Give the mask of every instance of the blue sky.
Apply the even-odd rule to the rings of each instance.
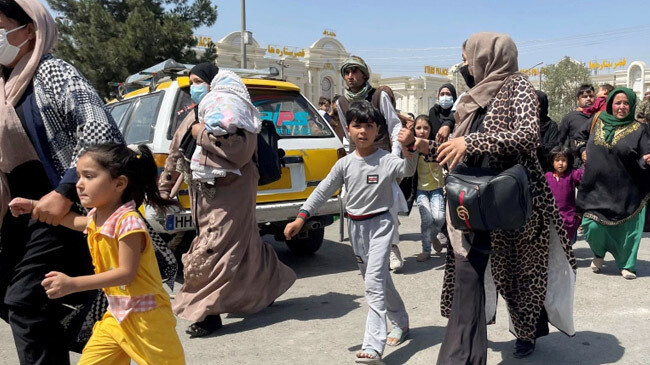
[[[460,45],[472,33],[487,30],[511,34],[519,48],[519,68],[528,68],[539,62],[554,63],[566,55],[585,62],[604,59],[615,63],[625,56],[628,62],[641,59],[650,65],[650,1],[633,0],[624,2],[556,0],[534,1],[494,0],[445,1],[429,0],[373,1],[303,0],[246,0],[246,18],[247,28],[264,48],[267,44],[306,48],[321,37],[323,29],[334,29],[338,40],[351,52],[364,57],[372,69],[385,77],[404,75],[421,76],[425,65],[447,67],[461,60]],[[209,36],[216,40],[240,28],[240,0],[212,0],[218,6],[219,16],[213,27],[197,29],[196,33]]]

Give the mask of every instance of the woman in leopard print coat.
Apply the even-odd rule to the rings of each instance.
[[[454,229],[447,216],[452,249],[448,250],[441,306],[442,314],[450,319],[438,358],[438,364],[485,364],[487,355],[487,335],[486,322],[494,322],[498,292],[506,300],[512,324],[511,330],[517,337],[515,356],[524,357],[533,353],[536,338],[548,334],[548,320],[568,335],[574,335],[572,312],[575,261],[552,194],[545,180],[536,152],[539,142],[538,101],[533,87],[524,74],[517,73],[517,48],[509,36],[495,33],[477,33],[469,38],[463,48],[465,65],[461,71],[470,89],[460,101],[455,117],[456,127],[451,139],[441,145],[434,141],[416,140],[416,148],[432,160],[436,158],[451,169],[462,160],[470,167],[487,167],[501,171],[520,163],[528,170],[533,203],[533,214],[520,230],[463,233]]]

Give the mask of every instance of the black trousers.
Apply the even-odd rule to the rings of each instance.
[[[466,258],[455,254],[455,273],[454,296],[450,316],[439,354],[437,364],[442,365],[461,364],[484,365],[487,360],[487,328],[485,312],[485,293],[484,280],[485,272],[489,259],[490,241],[488,232],[476,232],[471,242],[472,247]],[[536,324],[536,338],[549,334],[547,313],[543,309]]]
[[[65,304],[85,304],[89,302],[89,292],[78,293],[55,300],[48,299],[41,282],[49,271],[59,271],[71,276],[78,276],[92,273],[92,266],[86,242],[82,234],[62,227],[55,227],[30,219],[28,215],[17,218],[7,215],[3,221],[0,242],[0,293],[3,299],[0,305],[0,316],[10,324],[21,364],[69,364],[68,344],[79,329],[69,328],[64,329],[61,320],[72,311]]]
[[[470,364],[475,365],[486,364],[487,358],[487,327],[485,313],[485,299],[484,276],[489,258],[487,251],[490,247],[489,232],[478,232],[473,236],[472,246],[479,249],[471,249],[466,257],[455,255],[455,272],[454,295],[449,320],[439,354],[437,364],[443,365],[454,364]]]

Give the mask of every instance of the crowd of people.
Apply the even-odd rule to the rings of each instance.
[[[190,94],[197,106],[180,125],[173,138],[165,168],[159,177],[151,151],[144,145],[129,149],[99,95],[73,66],[50,55],[57,36],[54,20],[38,0],[0,0],[0,26],[7,36],[0,44],[0,119],[0,317],[10,325],[21,364],[69,364],[69,350],[82,352],[80,364],[116,363],[183,364],[186,360],[176,329],[176,316],[192,321],[185,333],[199,338],[220,330],[222,313],[255,313],[269,306],[292,286],[297,275],[279,260],[273,248],[261,240],[254,217],[258,172],[254,160],[261,121],[239,76],[204,62],[190,69]],[[484,32],[471,35],[463,45],[461,74],[469,90],[458,96],[453,84],[442,85],[429,115],[403,115],[397,111],[391,89],[369,85],[370,70],[363,59],[354,55],[343,62],[340,71],[346,85],[344,95],[319,100],[319,110],[348,150],[319,184],[283,233],[290,240],[334,192],[345,187],[345,210],[352,249],[363,279],[368,313],[362,347],[355,357],[357,363],[380,363],[386,345],[399,346],[410,336],[409,315],[389,272],[403,267],[399,244],[399,215],[408,215],[416,201],[421,219],[421,262],[447,249],[440,308],[448,322],[437,364],[485,364],[487,360],[487,324],[495,320],[497,295],[505,299],[516,341],[513,355],[519,359],[533,354],[537,339],[549,334],[549,322],[569,336],[573,335],[573,299],[576,265],[572,249],[580,228],[594,255],[591,268],[601,272],[607,251],[624,279],[636,278],[636,259],[645,223],[650,157],[650,91],[639,104],[635,92],[624,87],[580,85],[576,94],[576,110],[566,115],[558,126],[548,115],[548,97],[519,72],[517,47],[509,35]],[[454,226],[445,196],[445,176],[461,164],[470,168],[503,171],[519,164],[526,170],[533,209],[519,229],[482,231]],[[184,258],[183,285],[172,301],[163,287],[165,247],[160,246],[136,207],[144,203],[161,210],[170,208],[180,182],[188,182],[196,236]],[[226,103],[231,113],[220,113]]]

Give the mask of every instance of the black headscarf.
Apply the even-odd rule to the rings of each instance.
[[[190,71],[190,74],[196,75],[209,85],[218,73],[219,69],[216,65],[206,62],[195,65]],[[183,154],[187,161],[190,161],[196,147],[196,141],[191,132],[192,128],[190,127],[185,133],[181,140],[179,149]],[[198,112],[198,102],[194,107],[194,111],[195,121],[191,124],[193,125],[199,122]]]
[[[430,136],[431,139],[435,139],[434,138],[441,126],[447,125],[453,130],[454,121],[453,119],[453,115],[451,112],[451,107],[447,109],[443,109],[440,105],[436,103],[429,111],[429,118],[432,128]],[[454,86],[450,83],[446,83],[441,86],[438,92],[438,96],[443,88],[447,88],[451,92],[454,103],[457,99],[457,94]]]
[[[208,62],[204,62],[196,65],[190,70],[190,74],[196,75],[208,84],[210,84],[220,69],[214,64]]]
[[[447,84],[443,84],[438,91],[438,95],[440,94],[440,90],[441,90],[444,88],[446,88],[450,90],[454,103],[457,99],[457,94],[454,86],[450,83],[445,83]]]
[[[553,147],[559,144],[559,129],[557,123],[552,120],[548,115],[548,96],[542,91],[536,89],[536,92],[540,107],[539,121],[540,129],[540,139],[541,143],[538,152],[538,157],[544,170],[548,170],[550,167],[548,160],[548,155]]]

